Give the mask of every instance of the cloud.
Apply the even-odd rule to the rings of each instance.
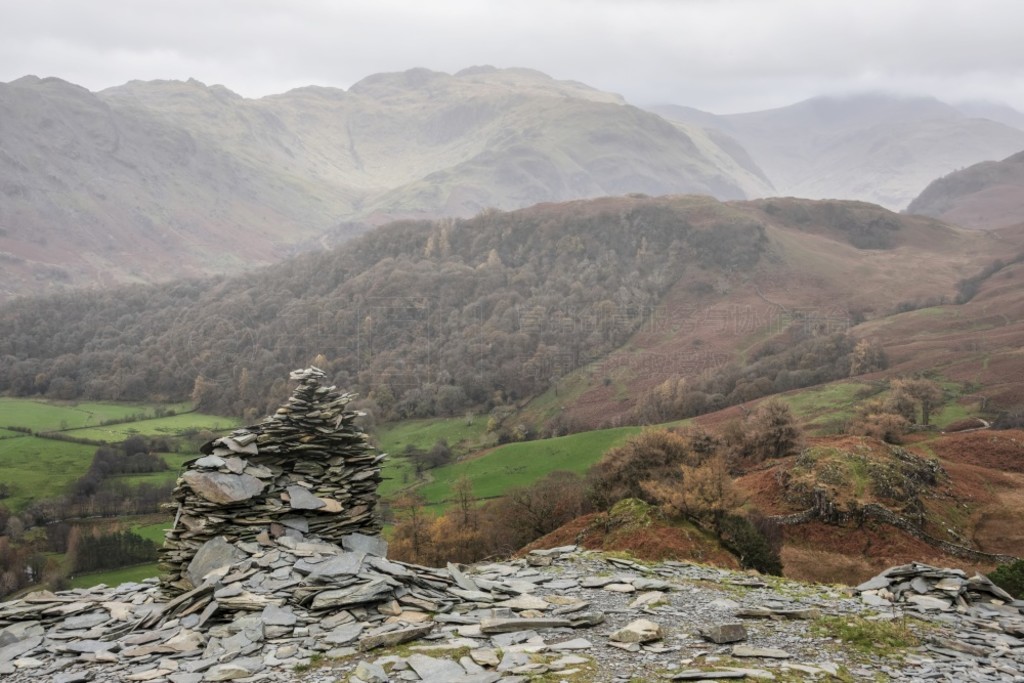
[[[427,3],[398,0],[366,2],[318,0],[106,0],[98,4],[69,0],[36,0],[7,10],[0,26],[0,81],[28,74],[57,76],[96,90],[135,79],[190,78],[223,85],[252,98],[307,84],[347,87],[369,74],[420,67],[453,72],[472,65],[525,66],[622,94],[635,103],[672,102],[719,111],[747,110],[780,105],[818,94],[879,90],[933,95],[943,99],[984,98],[1024,107],[1024,51],[1019,49],[1018,27],[1024,24],[1024,4],[1011,0],[859,0],[519,0],[438,0]]]

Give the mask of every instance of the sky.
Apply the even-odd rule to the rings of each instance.
[[[989,100],[1024,110],[1024,0],[349,0],[0,0],[0,83],[28,75],[59,77],[95,91],[137,79],[197,79],[209,85],[222,84],[246,97],[259,97],[310,84],[347,88],[368,75],[420,67],[451,73],[475,65],[529,68],[619,94],[635,105],[678,103],[722,114],[783,106],[812,96],[875,92],[934,96],[946,101]]]

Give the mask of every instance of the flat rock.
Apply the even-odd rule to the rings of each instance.
[[[937,597],[930,595],[910,595],[906,597],[906,601],[915,605],[920,609],[929,610],[937,610],[944,611],[952,609],[952,604],[950,599]]]
[[[263,492],[265,485],[260,479],[247,474],[229,474],[229,473],[188,470],[180,478],[198,495],[211,503],[224,504],[236,503],[248,500]]]
[[[420,654],[412,654],[407,660],[408,664],[416,673],[424,683],[448,683],[460,679],[466,675],[465,669],[459,664],[453,660],[435,658]]]
[[[360,661],[357,665],[354,674],[359,680],[365,683],[387,683],[388,676],[383,667],[378,664],[364,661]]]
[[[511,609],[519,611],[526,610],[538,610],[543,611],[551,608],[551,604],[543,598],[537,596],[527,595],[523,594],[511,599],[495,603],[499,607],[507,607]]]
[[[639,609],[661,601],[665,599],[665,593],[658,591],[650,591],[639,594],[629,605],[629,609]]]
[[[584,650],[592,648],[593,644],[588,640],[584,638],[577,638],[549,645],[547,649],[554,651],[561,651]]]
[[[353,576],[359,574],[362,568],[365,554],[361,552],[342,552],[321,563],[313,565],[309,578],[313,581],[330,581],[342,576]]]
[[[44,640],[41,636],[31,636],[24,639],[0,648],[0,662],[7,662],[12,661],[40,646]]]
[[[700,633],[703,638],[717,644],[721,644],[742,641],[747,639],[747,633],[745,627],[739,623],[729,623],[709,626],[701,629]]]
[[[570,627],[571,623],[568,619],[546,618],[487,618],[480,621],[481,633],[492,634],[508,633],[519,631]]]
[[[186,575],[192,585],[197,587],[202,585],[204,577],[211,572],[229,567],[241,561],[245,556],[243,552],[230,543],[222,536],[217,536],[204,543],[195,554],[187,568]]]
[[[646,619],[639,619],[631,622],[624,627],[612,633],[608,638],[613,641],[628,643],[644,643],[659,640],[663,637],[663,632],[661,626],[656,623]]]
[[[262,670],[264,667],[262,660],[254,658],[238,658],[229,662],[212,666],[205,674],[203,678],[204,681],[224,681],[250,677]]]
[[[755,647],[744,645],[734,645],[731,650],[732,655],[738,657],[759,657],[777,659],[787,659],[793,656],[789,653],[779,648],[763,647]]]
[[[292,510],[316,510],[325,506],[325,502],[311,493],[309,490],[302,486],[296,485],[292,485],[287,487],[286,491],[289,499],[289,505]]]
[[[358,642],[358,649],[364,651],[384,646],[393,646],[408,642],[425,636],[433,630],[435,624],[426,624],[377,634],[373,634],[362,637]]]
[[[747,673],[742,670],[686,670],[668,676],[668,680],[698,680],[741,679],[747,678]]]
[[[297,622],[297,618],[293,611],[290,607],[268,604],[264,609],[261,615],[261,620],[265,625],[280,626],[292,626]]]
[[[382,599],[393,590],[383,579],[374,579],[368,583],[346,588],[320,592],[313,599],[310,609],[317,610],[332,608],[338,608],[371,602]]]
[[[367,555],[371,555],[382,558],[386,558],[388,543],[381,537],[358,533],[354,533],[342,537],[342,547],[346,550],[363,553]]]
[[[469,656],[480,666],[494,668],[498,666],[500,660],[496,649],[488,647],[474,649],[469,652]]]

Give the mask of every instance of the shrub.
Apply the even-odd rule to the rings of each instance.
[[[796,451],[799,447],[801,440],[801,433],[788,404],[777,398],[772,398],[761,403],[747,421],[744,443],[746,453],[756,461],[786,456]]]
[[[782,561],[778,550],[767,536],[748,518],[738,515],[729,514],[721,516],[717,524],[717,533],[722,544],[737,556],[744,568],[754,569],[764,574],[782,575]]]
[[[995,570],[988,574],[988,578],[1001,588],[1009,593],[1018,599],[1024,598],[1024,560],[1018,560],[1011,563],[999,565]]]
[[[678,466],[691,463],[691,452],[688,440],[676,433],[665,430],[651,430],[634,437],[621,446],[609,450],[588,473],[588,483],[594,503],[599,509],[606,510],[620,500],[627,498],[636,498],[649,503],[655,503],[654,497],[643,488],[642,483],[651,480],[657,480],[671,486],[673,481],[681,485],[682,472]]]

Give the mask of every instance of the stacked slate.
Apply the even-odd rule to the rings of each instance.
[[[1014,605],[1012,612],[1017,613],[1014,598],[980,573],[970,577],[960,569],[939,568],[925,564],[915,562],[890,568],[856,587],[862,601],[870,605],[884,607],[899,604],[921,611],[933,610],[966,612],[971,606],[981,604]]]
[[[348,534],[378,534],[380,527],[375,511],[383,454],[376,454],[355,422],[359,414],[346,408],[353,395],[337,393],[334,386],[321,386],[326,374],[315,366],[292,372],[290,378],[299,383],[288,401],[270,417],[205,444],[201,449],[204,457],[186,463],[187,469],[178,481],[172,496],[175,517],[160,553],[165,586],[177,592],[200,588],[195,572],[188,569],[202,548],[218,538],[222,549],[236,542],[266,544],[285,537],[298,542],[308,537],[337,544]]]
[[[154,683],[201,683],[230,680],[266,683],[336,680],[348,683],[520,683],[526,680],[753,680],[836,680],[844,667],[855,680],[972,681],[990,683],[1024,680],[1024,605],[979,602],[964,613],[927,611],[907,623],[925,642],[900,658],[851,656],[841,642],[791,619],[819,611],[841,617],[884,618],[874,608],[843,596],[835,587],[774,581],[738,594],[728,589],[749,578],[728,570],[668,560],[652,566],[569,547],[533,551],[525,559],[432,569],[385,560],[381,537],[353,534],[337,545],[283,536],[270,544],[212,541],[239,554],[237,559],[206,552],[192,569],[204,573],[200,588],[167,601],[156,580],[110,588],[39,591],[0,605],[0,680],[5,683],[150,681]],[[912,564],[886,573],[891,580],[934,569]],[[327,667],[300,674],[321,658]]]

